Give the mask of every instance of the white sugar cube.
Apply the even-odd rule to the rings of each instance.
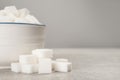
[[[55,60],[57,61],[59,61],[62,62],[60,61],[64,62],[68,62],[68,59],[59,58],[57,59]]]
[[[19,62],[22,64],[37,64],[37,57],[33,55],[20,55],[19,58]]]
[[[24,17],[28,15],[30,14],[28,13],[30,13],[28,9],[24,8],[19,10],[18,9],[19,15],[19,17]]]
[[[31,15],[28,15],[24,18],[31,23],[33,23],[40,24],[40,23],[35,17]]]
[[[16,17],[16,16],[11,13],[5,15],[11,19],[11,22],[15,21]]]
[[[37,73],[41,74],[52,73],[52,62],[50,58],[43,58],[39,59],[39,72]]]
[[[11,13],[16,16],[18,16],[18,11],[15,6],[8,6],[10,7],[5,7],[4,10],[6,13],[7,14]]]
[[[6,12],[4,10],[0,10],[0,16],[6,16]]]
[[[35,72],[34,69],[34,65],[32,64],[22,64],[21,67],[21,71],[22,73],[26,73],[30,74]]]
[[[29,74],[38,72],[38,64],[22,64],[21,67],[21,72],[24,73],[28,73]]]
[[[58,72],[67,72],[71,71],[72,67],[72,63],[68,62],[56,62],[54,66],[54,70]]]
[[[21,72],[21,64],[19,63],[11,63],[11,71],[18,73]]]
[[[8,6],[10,7],[5,7],[4,10],[9,12],[13,12],[17,10],[15,6]]]
[[[32,54],[37,56],[39,58],[52,58],[53,56],[53,50],[51,49],[35,49],[37,50],[33,50],[32,53]]]

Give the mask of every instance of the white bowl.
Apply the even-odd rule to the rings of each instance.
[[[0,23],[0,67],[7,66],[9,66],[11,62],[19,61],[18,60],[19,55],[26,54],[31,54],[31,51],[34,49],[40,48],[44,48],[44,35],[45,25],[34,24],[24,23],[9,23],[3,22],[5,23]]]

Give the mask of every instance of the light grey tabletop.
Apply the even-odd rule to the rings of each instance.
[[[120,49],[55,49],[55,58],[68,58],[73,64],[73,68],[72,72],[66,73],[55,73],[43,75],[35,74],[20,74],[14,73],[9,70],[0,70],[0,80],[120,80]]]

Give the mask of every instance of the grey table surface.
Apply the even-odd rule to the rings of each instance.
[[[65,73],[61,73],[55,72],[51,74],[40,75],[38,74],[24,74],[11,72],[9,69],[0,70],[0,80],[120,80],[120,49],[116,49],[110,48],[112,49],[55,49],[54,51],[55,55],[55,58],[68,58],[73,64],[73,68],[72,72]]]

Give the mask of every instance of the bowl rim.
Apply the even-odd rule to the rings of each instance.
[[[32,25],[41,26],[45,27],[47,25],[43,24],[39,24],[31,23],[27,23],[15,22],[0,22],[0,24],[14,24],[27,25]]]

